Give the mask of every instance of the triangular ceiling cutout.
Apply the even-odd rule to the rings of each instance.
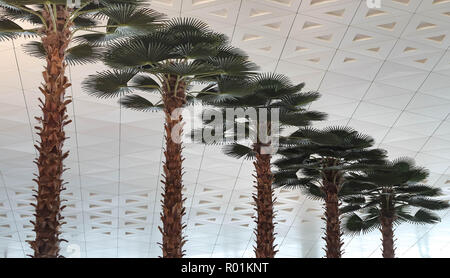
[[[192,0],[192,5],[194,6],[204,4],[215,2],[217,1],[215,0]]]
[[[268,1],[272,2],[288,6],[290,7],[292,4],[292,0],[270,0]]]
[[[173,0],[154,0],[154,2],[166,5],[173,6]]]
[[[391,31],[395,28],[396,24],[396,22],[391,22],[393,23],[383,24],[378,25],[378,27],[383,29]]]
[[[424,64],[429,60],[426,58],[423,59],[415,60],[415,62]]]
[[[391,0],[394,2],[401,3],[399,4],[409,5],[410,1],[411,0]]]
[[[418,49],[411,47],[407,47],[402,51],[405,53],[415,51]]]
[[[273,49],[272,48],[271,46],[267,46],[267,47],[260,48],[260,50],[267,51],[265,52],[269,52]]]
[[[228,10],[226,9],[223,9],[219,10],[210,12],[210,14],[221,17],[226,18],[228,17]]]
[[[342,17],[345,12],[345,9],[341,9],[339,10],[338,10],[326,12],[326,14],[332,15],[338,17]]]
[[[316,38],[320,40],[327,41],[331,41],[333,35],[331,34],[327,35],[317,36]]]
[[[369,51],[375,52],[379,52],[380,51],[380,47],[375,47],[377,48],[372,48],[366,49]]]
[[[271,14],[271,12],[262,10],[252,9],[251,9],[250,13],[250,17],[257,17],[266,15]]]
[[[279,31],[280,29],[281,31],[281,28],[282,22],[274,22],[276,23],[271,23],[263,25],[271,29]]]
[[[210,207],[207,209],[215,210],[216,211],[220,211],[221,207]]]
[[[343,62],[345,63],[352,62],[356,61],[356,59],[354,58],[346,57]]]
[[[426,38],[433,41],[441,43],[439,42],[441,42],[445,39],[446,35],[439,35],[441,36],[437,36]]]
[[[422,22],[417,26],[416,30],[418,30],[418,31],[432,28],[436,27],[436,24],[434,24],[426,22]]]
[[[354,37],[353,41],[361,41],[368,40],[372,39],[372,37],[367,35],[359,34],[358,34]]]
[[[336,2],[336,0],[311,0],[310,4],[311,6],[324,4],[334,2]]]
[[[305,30],[310,29],[318,28],[322,26],[321,24],[308,21],[305,21],[305,22],[302,28],[303,29]]]
[[[450,2],[450,0],[434,0],[432,4],[441,4]]]
[[[245,34],[243,38],[243,41],[250,41],[260,39],[262,38],[262,36],[249,34]]]
[[[297,46],[295,50],[297,52],[301,52],[309,50],[309,49],[304,47],[298,46]]]
[[[387,13],[384,11],[373,9],[369,9],[369,10],[366,15],[366,17],[372,17],[382,15]]]
[[[308,212],[313,212],[320,211],[318,209],[314,208],[309,208],[305,211]]]

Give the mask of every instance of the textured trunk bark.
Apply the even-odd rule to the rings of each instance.
[[[63,152],[63,146],[65,138],[64,126],[71,122],[66,113],[66,107],[70,100],[65,100],[65,91],[70,85],[65,74],[66,63],[64,62],[65,54],[71,34],[68,28],[64,29],[64,25],[69,15],[68,11],[62,6],[57,6],[56,33],[49,14],[44,11],[43,15],[47,22],[48,27],[42,40],[43,45],[47,53],[47,65],[43,73],[44,83],[40,90],[44,96],[44,100],[40,99],[43,116],[35,118],[42,124],[36,127],[40,140],[36,146],[40,156],[35,162],[38,168],[38,175],[34,180],[38,186],[35,196],[37,203],[33,205],[35,209],[35,221],[30,221],[34,226],[36,236],[35,240],[29,242],[34,252],[33,258],[55,258],[60,257],[59,253],[60,249],[59,244],[63,240],[59,238],[60,232],[60,227],[63,223],[61,213],[64,208],[61,204],[60,193],[65,189],[62,177],[64,170],[63,160],[68,156],[68,152]]]
[[[180,258],[184,256],[183,245],[186,243],[182,233],[185,226],[182,222],[182,218],[185,214],[184,201],[182,194],[183,185],[182,182],[183,171],[182,164],[183,160],[181,139],[182,133],[182,124],[183,120],[181,114],[174,113],[175,110],[183,107],[186,102],[185,89],[186,91],[186,85],[183,81],[177,82],[177,76],[165,76],[169,84],[164,84],[163,88],[164,94],[163,99],[165,106],[165,115],[166,119],[165,128],[165,139],[166,143],[164,155],[165,155],[165,161],[163,166],[164,174],[164,180],[160,181],[164,184],[161,219],[163,226],[158,228],[162,234],[162,244],[163,258]]]
[[[252,195],[256,205],[257,216],[255,221],[257,225],[255,230],[256,238],[256,243],[255,252],[256,258],[273,258],[277,252],[274,243],[275,237],[274,228],[273,191],[272,187],[273,177],[271,170],[271,155],[267,154],[261,154],[257,145],[254,149],[256,154],[256,160],[254,164],[256,171],[256,186],[257,194]]]
[[[341,240],[342,233],[340,227],[339,203],[338,194],[338,189],[337,185],[331,182],[327,181],[323,181],[325,197],[325,212],[326,230],[325,237],[323,238],[326,242],[326,247],[325,249],[327,258],[341,258],[342,253],[341,248],[343,244]]]
[[[394,238],[393,225],[394,219],[391,217],[381,216],[380,218],[381,226],[380,230],[382,234],[382,250],[383,258],[395,258]]]

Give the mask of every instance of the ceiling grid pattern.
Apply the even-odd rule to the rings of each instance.
[[[227,34],[235,45],[244,49],[263,71],[274,71],[288,75],[294,82],[305,82],[308,90],[318,90],[323,97],[310,108],[328,113],[330,118],[316,126],[348,125],[373,136],[378,144],[389,151],[391,157],[411,156],[432,171],[428,182],[443,188],[449,200],[450,192],[450,51],[450,0],[383,0],[381,9],[370,9],[360,0],[152,0],[152,7],[171,16],[192,16],[205,20],[217,31]],[[159,223],[161,185],[159,181],[162,166],[163,118],[162,113],[142,113],[121,109],[116,100],[98,100],[81,91],[81,83],[86,75],[102,70],[104,66],[97,64],[70,68],[69,74],[73,85],[70,91],[74,101],[69,108],[69,114],[74,121],[67,129],[66,148],[72,153],[66,162],[68,169],[64,177],[69,183],[63,197],[68,200],[64,215],[68,223],[63,228],[64,237],[72,245],[63,244],[63,255],[73,256],[73,248],[80,248],[82,257],[157,257],[162,254],[157,244],[160,240]],[[3,66],[0,70],[0,105],[0,176],[0,254],[10,257],[22,257],[32,252],[25,242],[33,236],[29,221],[34,213],[30,207],[35,153],[31,128],[37,124],[33,117],[39,115],[37,98],[43,62],[23,54],[21,46],[25,40],[17,39],[14,43],[0,42]],[[253,252],[253,164],[248,161],[240,161],[224,156],[217,147],[185,144],[185,183],[187,235],[186,251],[188,257],[253,257]],[[276,205],[279,257],[323,257],[321,203],[306,198],[301,192],[277,189],[278,201]],[[398,254],[403,257],[449,257],[449,252],[450,213],[442,213],[442,222],[434,226],[417,227],[409,225],[398,226]],[[345,257],[380,257],[379,234],[375,232],[359,237],[345,237]]]

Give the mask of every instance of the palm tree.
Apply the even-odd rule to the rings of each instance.
[[[140,1],[82,1],[81,6],[72,8],[68,6],[66,0],[51,1],[45,0],[5,0],[0,2],[0,41],[20,37],[38,37],[41,41],[33,41],[25,46],[27,52],[35,56],[45,58],[47,63],[43,72],[44,84],[39,89],[43,95],[43,100],[39,98],[43,115],[36,118],[42,124],[36,128],[41,141],[36,145],[39,155],[36,161],[39,173],[34,181],[39,185],[35,197],[38,203],[34,204],[36,220],[32,222],[36,236],[35,240],[30,242],[35,257],[59,257],[59,243],[64,240],[59,238],[62,217],[61,212],[65,206],[61,206],[60,192],[65,189],[61,174],[65,171],[63,161],[68,156],[68,152],[62,151],[65,138],[64,126],[71,122],[66,113],[66,107],[72,100],[65,98],[65,91],[70,85],[64,71],[68,64],[82,64],[94,61],[99,57],[99,45],[103,42],[117,39],[126,32],[130,34],[149,29],[163,17],[159,14],[149,9],[138,6]],[[16,21],[21,21],[33,24],[33,28],[29,29],[22,28]],[[92,33],[75,36],[78,31],[89,31]],[[100,24],[99,20],[105,20],[107,24]]]
[[[343,211],[350,214],[346,219],[345,226],[346,230],[352,233],[369,232],[378,227],[382,234],[382,253],[384,258],[395,258],[394,237],[394,226],[406,222],[417,224],[430,224],[438,222],[440,218],[431,210],[441,210],[449,207],[448,202],[431,198],[442,195],[441,189],[421,184],[428,176],[428,171],[423,168],[416,166],[414,160],[406,158],[402,158],[392,161],[387,161],[379,167],[368,169],[360,173],[352,173],[347,180],[348,188],[352,188],[356,194],[344,199],[345,204]],[[354,212],[362,212],[362,218]],[[414,207],[418,209],[415,213],[411,212]]]
[[[342,235],[340,218],[341,214],[339,208],[341,204],[340,199],[346,196],[348,190],[344,186],[345,177],[349,173],[370,167],[385,157],[385,151],[378,149],[370,149],[375,142],[371,137],[359,133],[351,128],[343,127],[329,127],[322,130],[311,128],[301,129],[293,133],[287,141],[291,146],[283,148],[279,153],[284,156],[274,163],[280,169],[275,174],[275,186],[300,187],[309,195],[325,201],[325,210],[324,219],[326,223],[325,235],[326,247],[326,258],[340,258],[342,254]]]
[[[182,219],[185,212],[182,190],[183,186],[182,180],[183,170],[182,144],[181,140],[183,119],[180,113],[180,109],[193,100],[199,92],[194,89],[193,84],[212,87],[220,78],[247,75],[256,68],[242,52],[228,45],[228,39],[223,35],[212,31],[207,24],[195,19],[185,18],[174,18],[163,25],[158,31],[145,36],[137,37],[128,41],[112,44],[107,50],[105,57],[105,63],[114,68],[91,76],[84,82],[84,88],[88,93],[101,98],[119,97],[125,94],[129,94],[121,98],[121,103],[124,107],[141,111],[154,111],[163,110],[165,114],[165,161],[163,166],[164,174],[164,187],[161,218],[163,226],[159,228],[162,234],[162,249],[164,258],[179,258],[184,255],[183,246],[185,242]],[[137,91],[158,93],[156,101],[148,97],[136,94]]]
[[[267,73],[258,75],[245,80],[225,80],[215,88],[211,88],[212,91],[225,91],[229,94],[222,94],[218,97],[209,95],[207,91],[197,97],[205,103],[212,105],[222,111],[222,115],[226,116],[225,109],[230,108],[241,108],[246,111],[253,108],[255,112],[261,112],[261,109],[267,109],[267,118],[261,118],[261,115],[255,119],[246,118],[245,113],[232,118],[225,117],[221,122],[226,124],[223,128],[226,135],[221,143],[225,143],[224,153],[232,157],[252,159],[255,168],[256,176],[255,186],[256,192],[253,196],[256,206],[255,210],[257,214],[255,221],[257,225],[255,229],[256,241],[255,252],[256,258],[273,258],[277,252],[274,243],[275,239],[274,226],[274,214],[273,206],[275,201],[272,185],[273,177],[271,169],[271,160],[278,147],[276,142],[260,137],[266,134],[274,139],[279,134],[271,134],[272,125],[276,119],[271,118],[273,109],[279,109],[279,119],[280,127],[299,127],[309,125],[311,121],[324,120],[325,114],[313,111],[305,111],[304,107],[319,98],[319,94],[315,92],[303,93],[301,92],[305,85],[304,83],[296,85],[292,84],[288,77],[279,74]],[[250,147],[240,140],[238,132],[234,126],[239,123],[246,123],[245,132],[248,138],[253,139]],[[205,130],[214,130],[221,127],[214,126],[214,122],[207,122]],[[253,129],[251,123],[254,119]],[[233,86],[238,88],[232,90]]]

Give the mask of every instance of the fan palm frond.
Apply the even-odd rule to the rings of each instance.
[[[344,222],[344,227],[347,232],[348,233],[352,234],[367,233],[372,231],[375,229],[381,227],[377,218],[372,218],[364,219],[360,217],[357,214],[353,213],[348,216]]]
[[[105,70],[107,71],[100,72],[94,75],[90,75],[83,83],[83,88],[88,94],[96,96],[100,98],[109,98],[116,97],[132,92],[132,89],[128,86],[128,82],[137,74],[137,71],[131,70]]]
[[[449,205],[447,201],[436,200],[425,197],[420,197],[414,196],[416,197],[409,198],[407,201],[409,205],[423,208],[431,210],[441,210],[449,208]],[[398,197],[399,199],[403,199],[404,198]]]
[[[42,20],[36,15],[19,8],[17,6],[13,6],[8,4],[1,0],[0,5],[0,16],[5,19],[8,19],[12,21],[19,21],[26,22],[37,25],[42,24]]]
[[[67,53],[65,59],[66,62],[70,65],[81,65],[98,62],[102,57],[103,49],[100,47],[92,46],[88,44],[79,44],[67,49]]]
[[[129,95],[121,98],[120,103],[126,108],[138,111],[147,112],[156,112],[161,111],[165,108],[162,104],[156,105],[151,102],[145,98],[141,96],[137,95]]]
[[[9,40],[17,38],[21,36],[29,37],[36,36],[36,31],[34,30],[26,30],[22,28],[22,27],[11,20],[3,18],[1,18],[0,21],[0,41],[7,40]]]
[[[151,92],[156,92],[160,91],[160,85],[152,76],[146,75],[137,75],[130,81],[129,86],[130,88],[134,88],[138,89],[142,91]]]
[[[402,211],[396,212],[400,219],[401,219],[412,224],[434,224],[440,221],[440,217],[434,213],[425,209],[420,209],[413,215]]]
[[[226,155],[237,158],[254,159],[255,155],[254,150],[246,146],[239,144],[231,144],[223,147],[223,151]]]

